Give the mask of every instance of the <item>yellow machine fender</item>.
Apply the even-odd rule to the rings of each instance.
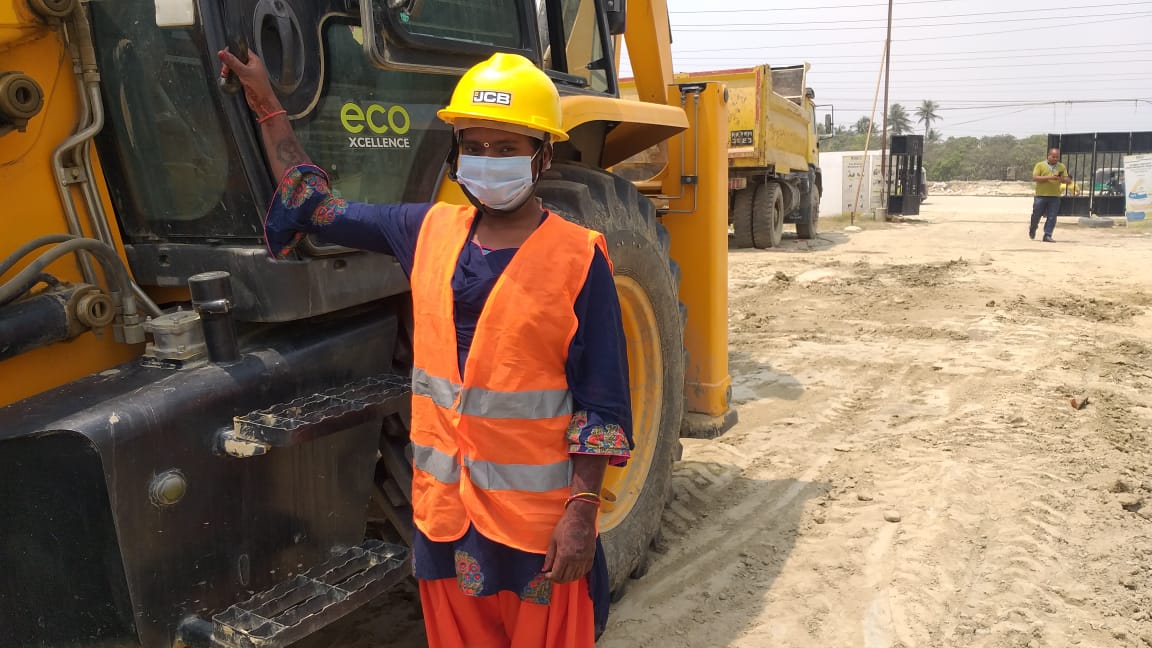
[[[564,130],[570,132],[578,126],[592,122],[606,122],[619,124],[607,134],[601,162],[602,166],[611,166],[674,136],[688,128],[689,122],[683,109],[673,106],[601,96],[578,95],[561,97]]]

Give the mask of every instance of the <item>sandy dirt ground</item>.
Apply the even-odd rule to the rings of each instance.
[[[1000,197],[1012,196],[1029,197],[1034,194],[1034,186],[1033,182],[1011,181],[948,181],[946,182],[929,182],[928,191],[931,197],[942,195],[946,196],[951,195],[978,196],[987,197],[991,196]]]
[[[730,359],[741,423],[716,441],[686,440],[657,560],[614,609],[602,648],[759,647],[1152,647],[1152,228],[1088,229],[1063,221],[1051,245],[1026,238],[1029,198],[932,197],[920,217],[898,224],[863,223],[865,230],[851,235],[834,228],[812,243],[789,237],[778,251],[732,251],[730,267]],[[374,624],[344,624],[341,638],[317,646],[420,646],[419,633],[378,618]],[[405,620],[418,623],[414,608]]]

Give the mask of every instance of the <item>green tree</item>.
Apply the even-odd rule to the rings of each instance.
[[[942,140],[942,136],[940,132],[935,129],[928,129],[926,136],[926,142],[931,143],[938,143]]]
[[[1009,169],[1013,169],[1017,180],[1027,177],[1035,162],[1043,158],[1047,142],[1046,135],[1037,135],[1022,139],[1007,135],[980,137],[949,138],[942,141],[929,141],[925,148],[925,166],[928,176],[934,181],[961,180],[1005,180]]]
[[[888,117],[888,126],[889,130],[892,135],[902,135],[911,132],[911,122],[905,108],[899,103],[890,105]]]
[[[914,112],[918,122],[924,124],[925,140],[929,138],[932,123],[942,119],[938,112],[940,108],[938,104],[931,100],[923,100],[920,106]]]
[[[871,121],[869,117],[864,116],[855,122],[854,127],[855,134],[867,134],[871,129],[874,134],[876,131],[875,125]]]

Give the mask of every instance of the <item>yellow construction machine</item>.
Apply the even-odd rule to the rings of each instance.
[[[221,91],[216,50],[244,45],[261,55],[305,148],[346,198],[381,203],[465,199],[444,172],[451,131],[435,118],[462,71],[496,51],[521,53],[546,70],[560,91],[569,141],[556,147],[556,163],[540,187],[547,207],[605,233],[614,265],[627,338],[636,448],[628,468],[612,469],[605,485],[617,498],[600,519],[614,591],[644,571],[648,547],[657,535],[682,434],[709,435],[732,425],[726,343],[727,114],[722,83],[673,79],[667,9],[662,0],[77,0],[0,0],[0,162],[7,205],[0,260],[0,644],[24,647],[284,646],[319,631],[409,574],[410,464],[406,450],[412,320],[406,278],[393,258],[308,241],[290,261],[273,261],[264,250],[262,219],[274,187],[244,97]],[[640,187],[611,172],[614,164],[661,142],[672,161]],[[637,100],[620,99],[617,74],[621,37],[631,53]]]

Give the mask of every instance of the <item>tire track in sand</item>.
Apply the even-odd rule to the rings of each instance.
[[[632,586],[632,592],[614,609],[609,628],[599,645],[609,648],[693,645],[676,641],[689,626],[718,614],[733,621],[731,641],[763,608],[763,599],[745,596],[750,593],[762,594],[784,565],[795,537],[795,526],[807,499],[820,494],[822,488],[817,482],[823,470],[837,457],[832,446],[859,427],[856,421],[887,393],[883,380],[876,379],[828,399],[812,399],[821,404],[821,413],[799,419],[793,426],[765,426],[746,433],[740,445],[718,450],[707,444],[686,444],[685,461],[674,478],[674,504],[665,514],[664,541],[667,552],[655,562],[646,576]],[[777,459],[779,463],[766,463],[764,457]]]
[[[1075,588],[1076,584],[1064,569],[1065,557],[1059,549],[1069,546],[1066,511],[1057,493],[1070,482],[1049,467],[1050,457],[1036,452],[1043,442],[1005,423],[1009,413],[993,410],[941,419],[938,434],[953,433],[960,447],[934,448],[904,443],[899,467],[876,485],[891,500],[923,498],[927,489],[931,494],[931,505],[918,512],[905,514],[898,531],[883,529],[870,549],[866,577],[878,593],[866,616],[865,646],[1001,646],[1005,640],[1026,642],[1047,637],[1057,642],[1064,635],[1055,622],[1062,616],[1076,615],[1075,604],[1057,594],[1063,588]]]

